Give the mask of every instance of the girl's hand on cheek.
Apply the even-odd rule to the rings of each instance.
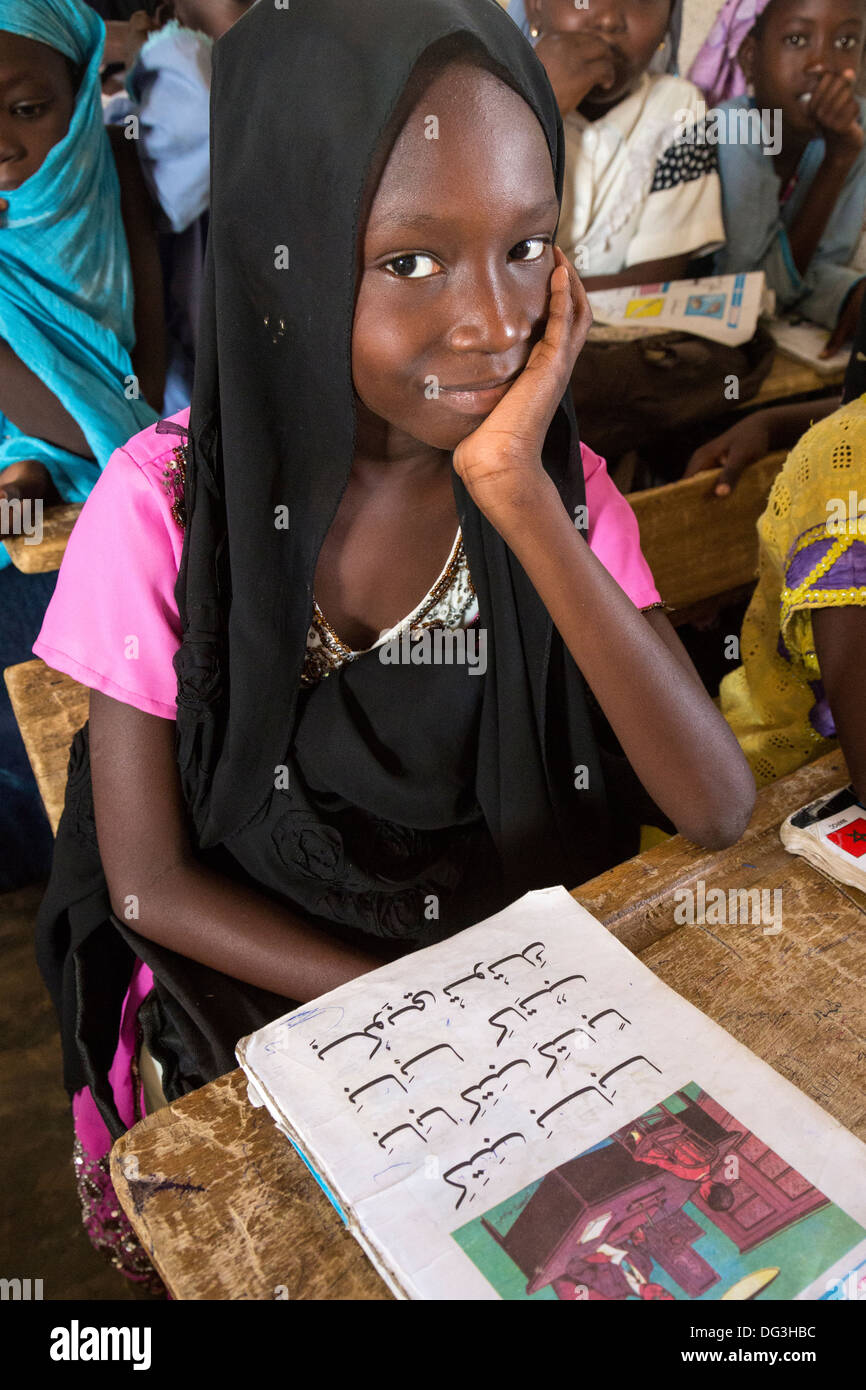
[[[810,111],[825,141],[827,155],[831,158],[842,159],[853,163],[864,144],[864,131],[859,122],[859,107],[854,95],[854,85],[856,74],[853,69],[848,69],[843,75],[823,74],[810,104]]]
[[[574,364],[592,325],[592,315],[585,291],[576,272],[560,249],[554,246],[555,267],[551,277],[548,316],[543,338],[534,345],[526,366],[485,421],[456,447],[453,457],[454,467],[477,506],[502,534],[526,517],[528,509],[536,508],[556,490],[542,464],[542,448],[553,416],[569,385]]]

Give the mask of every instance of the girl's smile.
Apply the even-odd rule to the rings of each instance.
[[[489,414],[504,397],[512,383],[519,374],[519,370],[499,382],[474,386],[439,386],[440,398],[444,395],[446,405],[459,413],[481,418]]]

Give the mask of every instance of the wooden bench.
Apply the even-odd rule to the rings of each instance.
[[[82,509],[82,504],[64,503],[57,506],[46,508],[43,513],[42,538],[38,543],[34,543],[24,536],[9,536],[2,538],[14,565],[24,573],[50,572],[59,569],[71,531]]]
[[[69,749],[75,734],[88,718],[89,690],[65,675],[50,668],[37,659],[6,668],[4,676],[11,703],[52,830],[55,834],[64,805]]]
[[[642,549],[662,599],[673,610],[671,618],[675,625],[708,615],[711,610],[746,595],[757,577],[758,557],[757,520],[763,511],[775,477],[787,455],[777,451],[746,470],[729,496],[721,498],[714,495],[719,469],[659,487],[628,495],[639,524]]]

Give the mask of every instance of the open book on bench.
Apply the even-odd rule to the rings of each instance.
[[[360,978],[278,1020],[238,1043],[238,1054],[256,1103],[262,1103],[308,1164],[395,1295],[419,1299],[822,1299],[866,1272],[866,1148],[833,1118],[664,984],[560,887],[530,894],[484,923]]]

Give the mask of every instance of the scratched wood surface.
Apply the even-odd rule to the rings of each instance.
[[[748,832],[734,848],[718,853],[701,850],[677,837],[581,886],[574,895],[661,978],[806,1092],[859,1136],[866,1140],[866,1008],[861,993],[866,969],[866,896],[837,886],[800,859],[788,855],[778,839],[778,824],[794,809],[849,780],[841,755],[832,754],[761,792]],[[146,1119],[115,1144],[111,1169],[120,1200],[173,1295],[181,1299],[272,1299],[286,1295],[294,1299],[379,1299],[391,1296],[304,1166],[265,1113],[247,1104],[243,1074],[237,1070]],[[781,889],[782,931],[765,935],[762,925],[679,926],[674,922],[675,890],[695,886],[700,879],[709,887]]]
[[[52,829],[56,833],[64,805],[70,744],[75,734],[87,720],[89,708],[89,690],[66,675],[49,667],[39,658],[4,669],[4,677],[16,719]]]
[[[4,538],[4,542],[16,567],[23,572],[32,573],[54,571],[59,569],[70,533],[82,509],[82,504],[63,503],[45,510],[43,516],[42,539],[37,543],[32,543],[30,538],[22,536]]]

